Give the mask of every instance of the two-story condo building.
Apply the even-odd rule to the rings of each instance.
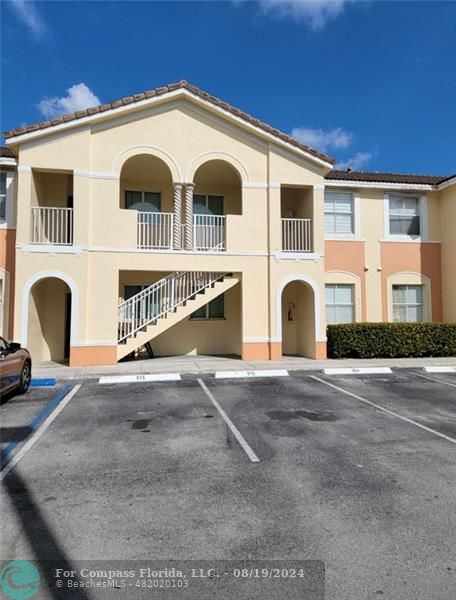
[[[235,355],[254,360],[279,359],[283,353],[321,359],[326,356],[326,323],[355,321],[456,321],[456,176],[427,176],[333,171],[333,159],[183,81],[7,133],[0,158],[0,332],[28,346],[36,362],[68,359],[70,365],[112,364],[146,345],[156,356],[194,353]]]

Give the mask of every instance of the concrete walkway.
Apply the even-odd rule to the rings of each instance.
[[[331,367],[349,367],[386,366],[398,368],[416,368],[433,365],[456,366],[456,357],[432,358],[371,359],[329,359],[320,361],[299,357],[286,356],[280,361],[244,361],[235,357],[199,356],[184,356],[164,357],[126,362],[115,365],[88,367],[70,367],[51,362],[33,366],[33,378],[82,379],[98,378],[103,375],[174,373],[212,373],[225,370],[281,369],[293,370],[318,370]]]

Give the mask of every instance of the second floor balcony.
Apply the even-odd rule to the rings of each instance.
[[[146,212],[137,212],[137,248],[144,250],[171,250],[207,252],[217,251],[222,252],[226,250],[226,217],[222,215],[193,215],[191,227],[181,223],[176,224],[174,213]],[[73,242],[73,209],[57,207],[32,207],[31,234],[31,243],[43,245],[71,246]],[[299,253],[309,253],[313,251],[312,234],[312,219],[290,218],[281,218],[281,248],[282,252]]]
[[[175,213],[143,212],[138,212],[137,220],[137,245],[139,249],[162,250],[218,251],[225,251],[225,215],[203,215],[197,214],[193,215],[192,226],[175,222]]]
[[[280,190],[280,212],[273,212],[279,207],[273,203],[268,207],[268,193],[261,188],[251,190],[242,186],[239,177],[224,161],[212,160],[195,170],[192,183],[176,183],[155,157],[140,155],[127,160],[122,168],[119,180],[90,182],[67,172],[34,171],[30,213],[29,243],[42,246],[83,247],[91,246],[127,252],[136,249],[147,252],[161,251],[222,253],[226,252],[283,253],[283,257],[314,252],[315,239],[312,190],[310,186],[282,186]]]
[[[35,244],[50,245],[61,245],[68,246],[73,244],[73,208],[49,207],[40,207],[32,206],[31,223],[31,243]]]
[[[312,219],[294,218],[282,218],[282,251],[284,252],[301,253],[313,252],[312,233]]]

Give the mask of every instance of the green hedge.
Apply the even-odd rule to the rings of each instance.
[[[337,358],[392,358],[407,357],[456,356],[456,323],[352,323],[346,324],[328,325],[327,329],[328,347],[328,357]]]

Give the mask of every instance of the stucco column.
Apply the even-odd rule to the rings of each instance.
[[[73,244],[77,247],[87,247],[89,244],[90,222],[90,178],[85,172],[74,171],[73,178]]]
[[[189,249],[193,248],[193,199],[194,183],[186,183],[185,186],[185,248]]]
[[[174,249],[181,249],[182,245],[181,234],[182,210],[182,196],[183,184],[177,182],[173,184],[174,204],[174,211],[173,234],[173,245],[172,243]]]
[[[324,185],[313,185],[312,196],[313,220],[312,224],[313,250],[316,253],[320,253],[324,255],[325,249],[325,242],[324,209]]]
[[[34,189],[32,172],[31,167],[19,165],[17,171],[17,195],[16,236],[16,243],[25,244],[30,244],[32,237],[32,228],[31,209],[33,205],[36,205],[36,194]]]

